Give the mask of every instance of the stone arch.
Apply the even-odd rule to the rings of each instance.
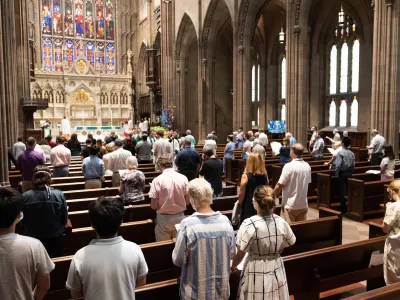
[[[142,43],[139,54],[137,66],[139,88],[139,94],[143,94],[145,89],[146,83],[146,72],[145,68],[146,64],[146,59],[147,55],[146,54],[146,50],[148,49],[148,45],[144,42],[142,42]]]
[[[175,57],[177,69],[177,77],[176,75],[178,89],[177,98],[177,102],[180,112],[177,117],[177,125],[183,130],[190,129],[195,136],[198,136],[198,72],[199,65],[198,60],[198,42],[197,33],[193,22],[189,15],[185,13],[181,21],[178,31],[175,48]],[[186,116],[191,116],[190,118]]]

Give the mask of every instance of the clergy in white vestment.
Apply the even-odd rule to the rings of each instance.
[[[66,119],[66,116],[64,116],[61,122],[60,131],[61,131],[66,135],[70,135],[71,131],[70,133],[70,123],[68,119]]]
[[[142,132],[147,132],[148,134],[149,127],[149,123],[146,117],[143,122],[143,128]]]
[[[144,131],[145,127],[143,120],[141,120],[139,124],[139,126],[140,132],[144,132],[145,130]]]
[[[128,121],[128,128],[131,130],[133,130],[134,126],[133,125],[133,121],[134,120],[130,119]]]

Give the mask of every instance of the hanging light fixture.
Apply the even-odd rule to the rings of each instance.
[[[283,29],[283,24],[282,24],[280,33],[279,34],[279,42],[280,44],[284,44],[285,42],[285,33]],[[281,12],[282,14],[283,16],[283,12]]]
[[[339,26],[344,26],[345,20],[345,15],[343,9],[343,4],[341,4],[341,9],[339,13],[338,14],[338,18]]]

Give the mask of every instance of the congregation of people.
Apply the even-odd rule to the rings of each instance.
[[[245,132],[240,128],[227,137],[223,157],[218,157],[216,132],[208,133],[201,153],[195,149],[197,142],[189,129],[183,135],[176,131],[154,131],[142,124],[142,132],[136,136],[119,137],[114,131],[102,140],[96,140],[89,134],[85,145],[81,145],[75,133],[67,140],[61,133],[55,140],[50,136],[38,143],[32,136],[24,142],[21,137],[11,149],[13,162],[21,174],[20,192],[8,187],[0,188],[0,299],[43,299],[50,287],[51,272],[56,267],[51,259],[63,256],[63,237],[68,220],[68,210],[66,198],[62,191],[51,186],[52,178],[68,177],[74,157],[80,157],[86,190],[102,188],[106,176],[112,176],[112,186],[118,188],[120,198],[100,197],[88,207],[90,221],[97,237],[72,257],[66,285],[73,299],[135,299],[135,289],[145,285],[149,270],[141,248],[137,244],[123,239],[118,233],[127,207],[134,206],[144,201],[146,176],[138,167],[143,164],[154,164],[158,176],[151,181],[149,194],[151,208],[157,212],[154,233],[156,242],[176,239],[171,261],[181,269],[180,286],[180,299],[230,299],[229,277],[241,267],[238,299],[290,299],[284,265],[280,253],[297,242],[291,227],[291,223],[307,220],[308,206],[308,187],[311,182],[311,166],[302,156],[309,151],[313,160],[323,160],[326,145],[323,135],[315,126],[311,128],[311,138],[308,145],[301,145],[291,133],[286,133],[279,151],[279,162],[283,164],[281,176],[274,187],[269,181],[266,166],[266,154],[271,146],[265,129]],[[347,131],[341,136],[336,128],[332,138],[325,138],[332,143],[332,158],[325,164],[334,169],[339,181],[340,210],[344,214],[347,210],[346,199],[348,179],[352,177],[355,166],[355,158]],[[239,221],[234,224],[224,214],[211,208],[214,198],[223,196],[224,190],[227,159],[235,159],[236,150],[241,150],[241,158],[247,161],[238,186],[238,202],[233,212]],[[373,130],[369,148],[371,165],[380,165],[381,180],[394,180],[395,160],[393,149],[377,131]],[[388,190],[392,203],[388,204],[383,224],[384,230],[391,237],[400,235],[400,179],[391,182]],[[387,285],[400,281],[397,249],[386,246],[384,264],[385,278]],[[195,213],[185,217],[186,207],[192,207]],[[274,214],[277,203],[282,205],[280,215]],[[22,225],[24,235],[16,234],[16,227]]]

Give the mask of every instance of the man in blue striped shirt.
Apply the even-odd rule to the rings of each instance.
[[[174,264],[182,268],[180,287],[180,295],[181,299],[205,300],[212,299],[229,299],[230,290],[229,286],[230,266],[230,262],[235,253],[235,238],[233,229],[228,218],[219,212],[214,212],[210,206],[212,202],[213,191],[210,184],[205,179],[195,179],[190,182],[188,191],[192,207],[196,212],[191,216],[183,220],[180,225],[174,250],[172,256]]]

